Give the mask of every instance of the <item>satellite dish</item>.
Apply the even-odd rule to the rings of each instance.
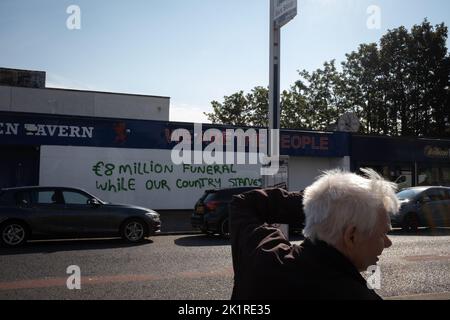
[[[344,132],[358,132],[360,128],[360,121],[358,117],[355,113],[349,112],[347,112],[340,117],[338,121],[338,130]]]

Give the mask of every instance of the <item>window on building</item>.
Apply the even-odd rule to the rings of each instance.
[[[439,167],[435,166],[433,167],[426,167],[428,168],[423,167],[418,170],[418,186],[450,186],[450,167]]]

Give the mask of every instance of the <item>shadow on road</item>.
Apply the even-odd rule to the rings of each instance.
[[[206,246],[222,246],[231,245],[230,240],[219,236],[213,235],[206,235],[197,235],[184,237],[176,239],[174,243],[179,246],[195,247]],[[302,235],[294,234],[290,236],[290,241],[294,242],[295,241],[301,241],[305,239]]]
[[[207,235],[201,234],[203,235],[198,235],[190,236],[179,238],[174,241],[175,244],[179,246],[193,247],[208,246],[225,246],[230,245],[230,240],[219,236],[211,235]]]
[[[415,232],[408,232],[404,231],[401,229],[395,229],[389,233],[389,235],[408,236],[450,236],[450,228],[420,228]]]
[[[18,248],[8,248],[0,247],[0,256],[40,253],[50,253],[71,251],[92,250],[96,250],[120,248],[128,248],[146,245],[153,243],[153,240],[147,239],[141,243],[136,244],[128,243],[123,240],[124,239],[108,239],[66,240],[35,241],[29,242],[23,246]]]

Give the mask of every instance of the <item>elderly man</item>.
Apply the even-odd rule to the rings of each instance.
[[[374,291],[369,289],[365,280],[360,273],[376,263],[383,250],[392,244],[387,235],[391,228],[389,215],[398,212],[399,204],[395,194],[396,185],[385,180],[371,169],[363,169],[364,176],[337,170],[326,172],[312,185],[306,189],[304,193],[292,193],[279,189],[257,190],[237,196],[232,200],[230,220],[234,276],[233,300],[261,299],[352,299],[375,300],[381,299]],[[304,232],[305,240],[301,245],[291,244],[278,229],[270,225],[276,223],[288,223],[306,217]]]

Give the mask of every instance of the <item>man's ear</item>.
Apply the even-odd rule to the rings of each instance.
[[[344,245],[345,247],[350,249],[354,247],[356,242],[356,226],[352,225],[348,225],[344,230],[343,239]]]

